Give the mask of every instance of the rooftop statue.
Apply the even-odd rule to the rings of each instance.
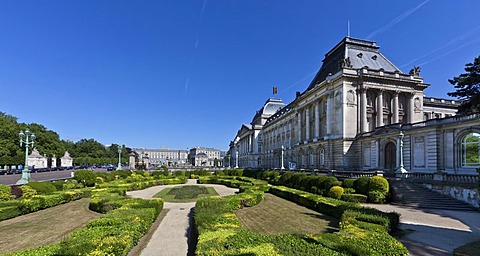
[[[415,76],[419,76],[420,74],[421,68],[417,66],[414,66],[409,72],[409,74]]]

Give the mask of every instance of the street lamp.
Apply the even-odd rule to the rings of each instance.
[[[20,147],[22,147],[24,143],[25,145],[25,163],[24,167],[22,171],[22,179],[18,180],[16,184],[20,185],[29,183],[30,177],[30,173],[28,169],[28,156],[29,148],[30,144],[33,148],[34,142],[34,141],[36,137],[34,133],[32,133],[27,129],[24,133],[22,130],[19,134],[20,140]]]
[[[122,148],[120,147],[118,147],[118,156],[119,154],[118,159],[118,164],[116,170],[122,170],[121,163],[121,156]]]
[[[404,135],[403,131],[400,131],[399,138],[398,136],[399,142],[399,166],[396,170],[395,172],[397,175],[398,176],[402,176],[402,174],[407,172],[408,171],[404,168],[403,159],[403,141]]]
[[[284,149],[285,149],[283,145],[281,147],[281,168],[279,169],[283,170],[285,169],[284,164]]]

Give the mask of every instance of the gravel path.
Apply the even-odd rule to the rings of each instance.
[[[191,241],[189,240],[193,225],[193,209],[195,205],[195,202],[185,203],[170,203],[166,202],[163,208],[169,210],[150,240],[140,255],[143,256],[162,256],[189,255],[188,246]],[[127,195],[140,198],[147,199],[151,198],[157,193],[166,188],[185,185],[185,184],[180,184],[178,185],[167,185],[151,187],[143,190],[127,192]],[[214,187],[218,194],[221,196],[232,195],[239,189],[233,189],[222,185],[208,184],[202,184],[203,186]],[[196,180],[194,179],[189,179],[186,184],[186,185],[197,185]],[[189,253],[193,255],[193,251]]]
[[[474,212],[457,211],[443,210],[415,209],[402,207],[391,205],[382,205],[364,204],[366,206],[378,209],[385,212],[397,212],[401,214],[400,229],[412,232],[404,236],[399,239],[408,249],[411,255],[434,256],[452,255],[454,249],[458,247],[471,242],[480,240],[480,212]]]

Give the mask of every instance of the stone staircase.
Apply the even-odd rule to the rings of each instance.
[[[479,211],[475,208],[466,203],[430,190],[422,187],[419,185],[406,181],[397,180],[395,181],[391,181],[391,185],[396,194],[395,198],[391,204],[396,205],[413,208],[436,209],[448,210],[467,211]]]

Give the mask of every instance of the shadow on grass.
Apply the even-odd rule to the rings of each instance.
[[[328,222],[328,224],[326,228],[325,227],[325,232],[321,232],[324,233],[331,233],[338,232],[339,230],[339,220],[333,217],[323,214],[316,213],[302,212],[302,214],[315,218]]]

